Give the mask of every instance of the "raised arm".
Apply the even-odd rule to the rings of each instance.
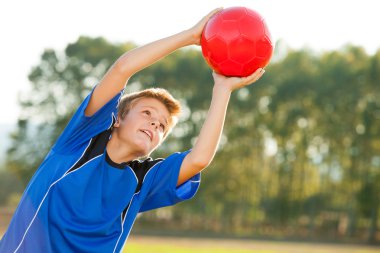
[[[147,67],[178,49],[182,47],[195,44],[199,44],[200,36],[204,26],[212,15],[220,10],[220,7],[211,12],[199,21],[196,25],[189,29],[176,34],[150,43],[127,52],[117,59],[116,61],[107,72],[95,89],[85,112],[86,116],[91,116],[104,105],[113,97],[122,90],[127,83],[130,77],[137,72]]]
[[[196,142],[190,153],[185,157],[180,169],[177,185],[180,185],[190,178],[198,173],[209,165],[213,159],[217,149],[223,129],[227,108],[232,91],[242,87],[246,86],[255,82],[266,72],[260,68],[250,76],[241,78],[235,77],[231,77],[229,78],[218,74],[214,72],[213,74],[214,82],[213,94],[209,110],[207,116],[199,134]]]

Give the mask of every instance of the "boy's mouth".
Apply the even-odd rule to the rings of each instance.
[[[141,130],[141,132],[145,133],[149,138],[152,142],[153,135],[151,131],[147,130]]]

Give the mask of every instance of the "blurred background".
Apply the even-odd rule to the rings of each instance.
[[[340,252],[379,252],[380,234],[380,34],[376,33],[376,24],[380,24],[379,3],[370,0],[354,1],[248,0],[230,0],[191,2],[163,0],[159,1],[79,1],[70,0],[63,2],[38,0],[34,1],[8,1],[0,3],[0,24],[2,36],[0,50],[0,69],[3,83],[0,88],[0,237],[6,229],[23,191],[34,172],[80,103],[113,62],[124,52],[135,47],[189,28],[210,11],[218,7],[244,6],[256,10],[264,16],[276,44],[274,55],[262,79],[253,86],[239,90],[232,95],[222,141],[214,161],[202,174],[202,184],[194,199],[181,204],[140,215],[133,228],[128,252],[203,252],[197,238],[214,238],[204,245],[205,252],[226,252],[222,243],[233,239],[228,252]],[[166,88],[181,100],[184,110],[181,120],[172,134],[153,156],[164,157],[173,152],[190,149],[206,115],[211,96],[212,82],[211,70],[205,62],[199,48],[194,46],[179,50],[133,77],[127,87],[127,92],[154,86]],[[309,242],[309,249],[273,247],[277,242],[290,241],[297,247],[298,242]],[[316,251],[315,242],[324,243],[339,243],[340,248]],[[246,244],[253,240],[259,246],[261,241],[271,242],[261,248],[250,248]],[[160,239],[172,245],[177,243],[179,248],[159,248]],[[156,245],[153,249],[142,249],[147,241]],[[188,238],[189,242],[168,239],[174,236]],[[193,240],[200,246],[192,251]],[[219,245],[220,249],[210,249],[211,245]],[[359,246],[345,248],[346,244]]]

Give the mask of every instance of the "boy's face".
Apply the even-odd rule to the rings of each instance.
[[[126,143],[134,152],[139,154],[139,156],[144,156],[149,154],[163,141],[164,133],[168,131],[169,125],[170,113],[164,104],[158,100],[153,98],[141,98],[129,111],[123,120],[120,117],[113,127],[117,128],[117,134],[119,139]]]

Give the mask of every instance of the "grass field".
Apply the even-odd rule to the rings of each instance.
[[[380,253],[380,247],[375,247],[355,245],[328,244],[310,243],[284,242],[261,241],[249,240],[205,239],[193,239],[162,237],[136,236],[131,236],[125,245],[123,253]]]
[[[188,238],[141,236],[131,236],[127,242],[122,253],[380,253],[380,247],[375,247],[358,245],[336,244],[310,243],[292,242],[265,241],[251,240],[214,239]],[[4,231],[0,231],[0,239],[2,236]]]

